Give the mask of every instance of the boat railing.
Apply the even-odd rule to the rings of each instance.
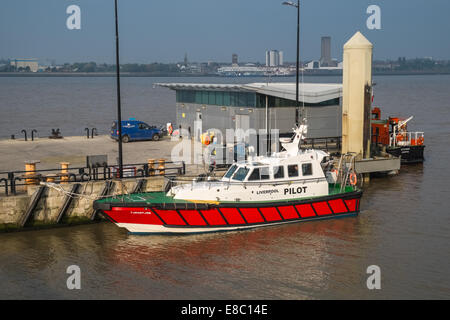
[[[209,179],[212,177],[202,176],[194,176],[172,177],[165,177],[168,181],[166,190],[167,192],[172,187],[181,185],[185,185],[192,189],[199,183],[207,183],[203,185],[210,189],[218,185],[224,185],[228,188],[232,186],[241,186],[245,188],[247,187],[256,186],[262,187],[265,186],[273,186],[298,184],[315,183],[326,181],[326,177],[306,178],[301,179],[285,180],[273,181],[275,180],[261,181],[262,180],[254,181],[234,181],[231,179],[227,180]]]
[[[347,184],[353,185],[353,174],[356,178],[355,161],[357,154],[353,152],[351,152],[341,155],[338,163],[335,182],[334,183],[334,188],[336,185],[340,185],[341,192]]]
[[[424,132],[421,132],[418,131],[414,132],[400,132],[395,134],[393,133],[390,134],[390,141],[389,146],[408,146],[423,145],[424,141]]]

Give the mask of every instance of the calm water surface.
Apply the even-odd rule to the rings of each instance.
[[[448,192],[450,149],[450,76],[393,76],[375,78],[375,105],[382,107],[382,116],[397,115],[401,117],[416,116],[409,124],[409,130],[425,131],[426,160],[423,165],[403,166],[400,175],[372,179],[363,196],[360,216],[353,218],[301,223],[246,231],[186,236],[133,236],[109,223],[47,230],[5,234],[0,235],[0,298],[53,298],[238,299],[387,299],[391,298],[436,299],[450,298],[450,209]],[[81,135],[85,126],[93,126],[106,131],[115,113],[114,78],[0,78],[0,136],[6,137],[26,127],[43,132],[49,128],[60,127],[64,135]],[[255,82],[264,79],[182,78],[124,78],[124,114],[154,122],[173,121],[175,99],[173,91],[151,86],[155,82]],[[366,267],[376,264],[381,268],[382,290],[368,290],[366,286]],[[82,290],[68,290],[66,268],[73,264],[79,265],[82,273]],[[340,77],[306,77],[305,82],[340,82]]]

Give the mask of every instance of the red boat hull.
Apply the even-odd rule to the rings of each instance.
[[[97,207],[103,211],[107,218],[121,227],[125,227],[132,233],[192,233],[234,230],[287,223],[352,216],[359,214],[361,191],[356,191],[350,193],[304,200],[284,202],[265,203],[256,205],[247,203],[221,204],[190,203],[190,207],[177,204],[152,205],[147,203],[111,203]]]

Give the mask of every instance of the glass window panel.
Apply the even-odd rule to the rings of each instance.
[[[270,167],[264,167],[262,168],[261,169],[261,180],[266,180],[270,179],[269,168]]]
[[[230,178],[233,174],[236,171],[237,167],[238,166],[234,165],[231,167],[230,168],[224,176],[226,178]]]
[[[230,105],[232,106],[236,106],[237,99],[236,98],[236,92],[230,92]]]
[[[195,91],[195,103],[200,104],[202,104],[202,91]]]
[[[224,98],[223,105],[226,106],[230,106],[231,104],[230,92],[224,92],[223,100]]]
[[[254,168],[248,179],[250,181],[260,180],[260,172],[259,168]]]
[[[216,99],[215,92],[213,91],[209,91],[209,98],[208,102],[209,100],[208,104],[213,105],[217,104],[216,103]]]
[[[202,91],[202,104],[208,104],[209,98],[208,91]]]
[[[222,105],[224,104],[223,99],[223,92],[216,92],[216,104],[218,105]]]
[[[284,167],[282,166],[276,166],[278,167],[274,167],[274,178],[277,179],[284,178]]]
[[[303,176],[313,175],[312,174],[312,164],[310,163],[306,163],[308,164],[302,164],[302,172]]]
[[[243,181],[247,175],[249,171],[249,169],[247,168],[242,168],[242,167],[238,169],[238,170],[234,175],[232,179],[234,180]]]
[[[256,105],[255,101],[256,99],[256,94],[252,93],[248,93],[247,96],[248,98],[247,105],[251,107],[255,107]]]
[[[298,165],[288,165],[288,176],[291,177],[298,177],[299,173],[298,175]]]
[[[244,92],[238,92],[238,105],[241,106],[247,106],[247,94]]]

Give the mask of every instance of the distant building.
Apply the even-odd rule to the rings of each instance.
[[[232,53],[232,66],[238,66],[238,55],[234,53],[233,55]]]
[[[321,55],[320,62],[321,66],[326,67],[331,66],[330,64],[332,63],[331,56],[331,37],[327,36],[325,36],[321,38]]]
[[[39,68],[38,61],[39,60],[35,59],[31,58],[32,59],[17,59],[11,60],[10,65],[14,67],[16,71],[21,71],[21,70],[25,71],[28,70],[32,72],[37,72]]]
[[[327,71],[336,70],[342,70],[343,66],[343,64],[342,62],[338,63],[339,62],[335,59],[332,59],[332,62],[327,66],[322,66],[321,61],[317,60],[313,60],[305,64],[305,70],[329,70]]]
[[[271,67],[282,66],[283,64],[283,53],[282,51],[274,50],[269,50],[267,51],[266,52],[266,66]]]
[[[338,64],[337,60],[331,58],[331,37],[327,36],[325,36],[321,38],[321,51],[320,66],[323,67],[336,67],[339,65]]]
[[[176,127],[186,129],[196,140],[200,139],[200,135],[210,129],[217,129],[225,133],[227,129],[257,130],[264,129],[278,129],[281,136],[292,136],[291,129],[295,124],[296,112],[303,112],[296,109],[296,83],[259,83],[237,84],[206,84],[184,83],[157,83],[156,85],[169,88],[176,91]],[[341,120],[342,109],[341,105],[342,89],[342,84],[301,83],[299,87],[299,99],[308,121],[308,129],[307,138],[341,137]]]

